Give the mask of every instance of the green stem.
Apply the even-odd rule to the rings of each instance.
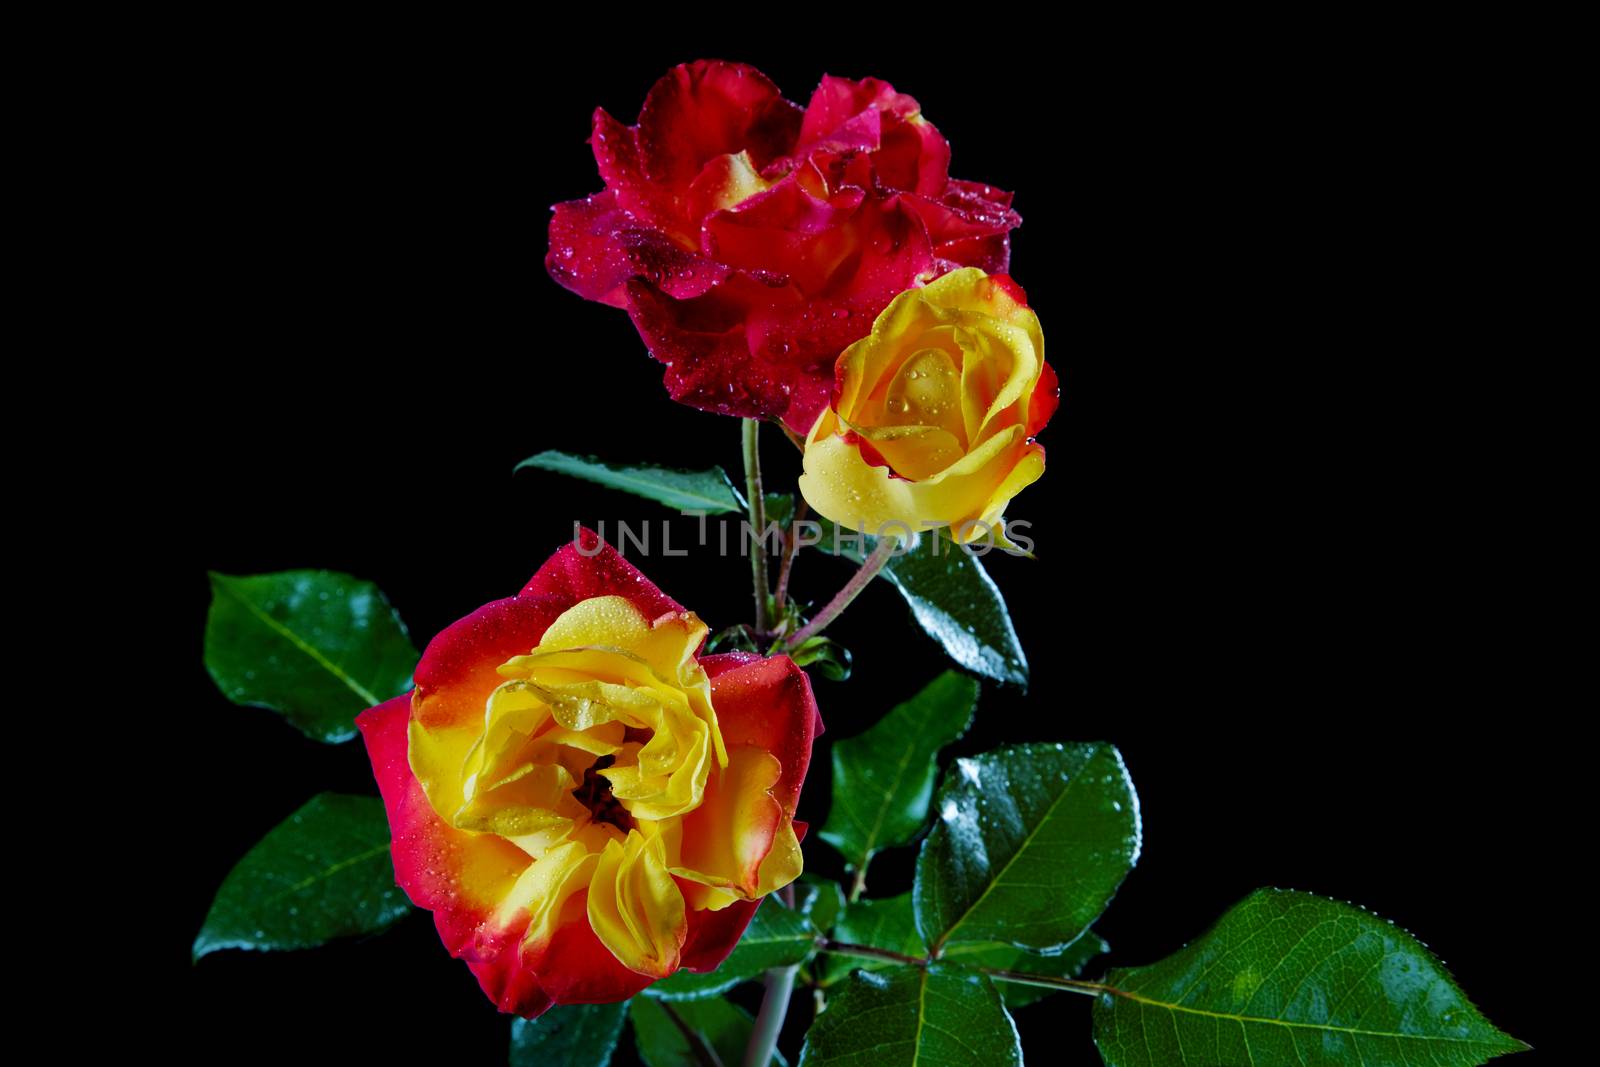
[[[755,625],[759,638],[764,641],[769,633],[768,600],[769,587],[767,576],[766,544],[764,536],[766,525],[764,499],[759,454],[759,419],[742,419],[743,454],[749,522],[758,541],[750,546],[755,605]]]
[[[743,1067],[769,1067],[787,1012],[798,966],[792,965],[770,970],[766,974],[764,995],[743,1060]]]
[[[1092,996],[1105,993],[1124,995],[1120,990],[1100,984],[1047,975],[1039,975],[1002,969],[978,966],[973,969],[994,979],[1007,982],[1070,991]],[[925,957],[913,956],[870,946],[834,941],[825,937],[817,939],[817,947],[820,952],[887,961],[907,966],[926,967],[930,961]]]
[[[842,613],[888,562],[901,542],[895,536],[884,536],[879,539],[876,547],[849,581],[819,613],[787,640],[788,647],[796,647],[823,629]]]
[[[976,969],[994,979],[1012,983],[1070,991],[1091,996],[1107,993],[1123,995],[1122,991],[1104,985],[1053,976],[1039,975],[993,968],[980,967]]]
[[[833,954],[884,960],[910,966],[925,967],[928,962],[927,958],[908,955],[871,946],[835,941],[829,938],[824,937],[817,940],[818,951]]]

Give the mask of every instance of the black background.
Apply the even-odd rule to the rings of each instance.
[[[1383,45],[1325,53],[1300,36],[1278,50],[1190,51],[1180,26],[1026,50],[988,34],[935,48],[840,39],[784,52],[723,31],[631,46],[552,34],[526,41],[361,35],[225,50],[156,72],[185,165],[174,169],[172,247],[188,262],[173,319],[200,353],[206,402],[150,432],[170,447],[152,505],[174,514],[166,650],[181,733],[165,755],[189,802],[164,884],[159,960],[177,983],[162,1005],[164,1047],[202,1055],[248,1028],[250,1052],[315,1061],[350,1054],[410,1063],[438,1049],[460,1063],[502,1062],[507,1028],[418,914],[381,938],[307,953],[187,955],[215,887],[252,842],[317,790],[373,791],[363,750],[309,742],[268,712],[230,706],[200,664],[209,568],[231,573],[328,566],[377,581],[420,642],[487,600],[511,594],[580,521],[661,520],[663,508],[513,464],[547,447],[687,467],[738,466],[738,422],[673,405],[624,314],[565,293],[542,272],[548,205],[600,188],[585,141],[594,105],[630,122],[651,82],[672,63],[711,54],[753,62],[802,103],[822,73],[882,76],[917,98],[954,147],[952,173],[1018,191],[1013,270],[1041,317],[1064,403],[1044,435],[1050,470],[1011,510],[1033,522],[1040,560],[990,559],[1034,668],[1028,694],[986,685],[965,753],[1016,740],[1107,739],[1121,747],[1142,799],[1145,853],[1100,926],[1117,963],[1148,963],[1178,948],[1254,887],[1300,888],[1363,904],[1426,940],[1496,1024],[1538,1045],[1545,1023],[1522,972],[1537,918],[1518,919],[1543,856],[1535,790],[1506,786],[1506,771],[1538,766],[1546,722],[1525,697],[1523,575],[1505,555],[1504,514],[1521,503],[1501,380],[1461,356],[1488,318],[1463,292],[1477,231],[1463,230],[1459,171],[1481,153],[1471,129],[1499,120],[1493,71],[1455,66],[1437,49],[1416,66]],[[892,590],[878,582],[832,630],[857,656],[850,683],[815,682],[831,740],[858,732],[942,666]],[[750,617],[747,562],[700,553],[641,561],[650,577],[718,629]],[[1031,1063],[1093,1063],[1088,1002],[1062,995],[1017,1014]],[[849,575],[845,563],[810,555],[795,570],[798,595],[820,603]],[[798,455],[774,432],[765,437],[769,488],[791,486]],[[908,888],[910,851],[874,863],[872,893]],[[829,776],[824,744],[802,801],[803,817],[825,818]],[[837,858],[819,841],[807,847],[809,869],[839,876]],[[797,999],[783,1047],[794,1056],[810,1010]]]

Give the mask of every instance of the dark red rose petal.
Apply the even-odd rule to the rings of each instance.
[[[647,96],[638,120],[638,144],[644,172],[650,179],[676,189],[687,186],[710,159],[724,154],[748,151],[757,170],[792,150],[801,122],[800,109],[782,97],[776,86],[755,68],[741,64],[702,60],[676,67],[656,83]]]
[[[586,298],[619,307],[625,306],[624,284],[631,278],[646,278],[666,292],[679,297],[699,296],[725,277],[727,268],[693,251],[684,249],[660,229],[640,223],[635,215],[619,207],[614,193],[606,192],[586,199],[556,204],[550,227],[550,245],[545,262],[548,273],[560,284]]]

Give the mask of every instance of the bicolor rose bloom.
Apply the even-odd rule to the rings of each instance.
[[[1020,287],[1008,277],[964,268],[898,296],[877,319],[869,335],[850,346],[837,361],[834,402],[809,429],[799,489],[812,508],[838,525],[869,534],[948,527],[954,540],[965,543],[1003,534],[1002,515],[1011,498],[1043,474],[1045,451],[1034,439],[1058,406],[1057,376],[1044,358],[1043,332]]]
[[[554,207],[546,266],[555,280],[583,297],[627,309],[652,356],[666,365],[665,382],[672,399],[706,410],[748,417],[779,418],[802,434],[826,404],[835,360],[896,294],[959,266],[1007,269],[1010,231],[1020,223],[1007,192],[948,177],[949,145],[910,98],[879,79],[824,78],[804,110],[788,101],[762,73],[742,64],[702,61],[675,67],[650,90],[634,127],[596,110],[591,142],[606,191]]]
[[[820,721],[806,675],[787,658],[735,653],[699,656],[707,628],[589,531],[545,563],[517,596],[489,603],[433,638],[416,671],[414,692],[369,709],[358,719],[388,813],[396,880],[418,906],[432,911],[445,948],[465,961],[500,1009],[533,1018],[554,1004],[621,1001],[680,968],[712,971],[734,947],[763,895],[792,881],[802,869],[794,811]]]

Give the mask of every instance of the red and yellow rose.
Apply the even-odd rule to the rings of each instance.
[[[499,1008],[532,1018],[556,1003],[608,1002],[626,998],[681,968],[714,970],[734,947],[763,895],[792,881],[802,869],[794,811],[820,722],[807,677],[786,656],[699,655],[707,627],[586,530],[544,564],[518,595],[483,606],[433,639],[416,670],[414,692],[368,710],[358,719],[389,815],[396,878],[415,904],[432,911],[445,947],[468,964]]]
[[[1043,474],[1045,451],[1034,438],[1058,407],[1057,376],[1044,358],[1043,332],[1020,287],[1007,277],[964,268],[899,296],[878,317],[870,333],[840,355],[833,401],[809,430],[798,487],[813,510],[841,526],[875,535],[948,527],[954,540],[965,543],[1003,535],[1003,512],[1012,497]]]
[[[1007,269],[1010,231],[1020,223],[1007,192],[948,177],[950,147],[912,99],[881,80],[825,77],[804,110],[785,99],[766,76],[743,64],[702,61],[675,67],[652,88],[633,127],[596,110],[591,141],[605,191],[554,207],[546,266],[554,279],[585,297],[627,309],[652,355],[667,366],[664,380],[673,399],[702,409],[749,417],[779,418],[802,434],[827,404],[835,359],[899,292],[960,266]]]

